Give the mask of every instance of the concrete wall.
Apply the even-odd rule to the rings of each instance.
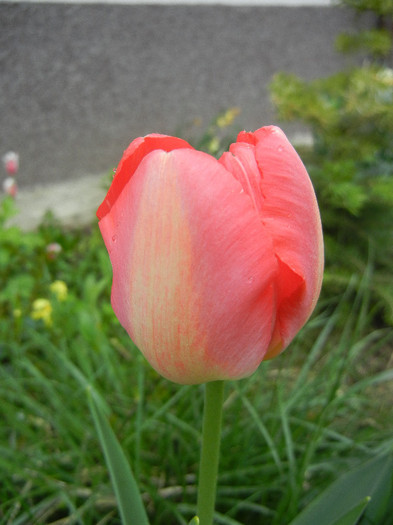
[[[20,153],[19,187],[27,187],[40,183],[69,180],[88,174],[102,174],[116,165],[124,149],[133,138],[153,131],[172,134],[189,127],[194,119],[201,119],[202,125],[191,133],[197,136],[218,111],[237,105],[242,111],[237,120],[239,128],[253,129],[276,121],[269,99],[267,86],[275,72],[285,70],[309,79],[334,72],[348,63],[334,51],[334,36],[359,24],[352,12],[339,7],[227,6],[196,5],[84,5],[0,2],[0,155],[12,148]]]

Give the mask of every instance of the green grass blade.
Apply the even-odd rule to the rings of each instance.
[[[148,525],[148,521],[139,491],[138,487],[124,453],[114,433],[93,397],[90,388],[88,394],[89,405],[110,474],[113,487],[116,497],[123,525]]]
[[[357,525],[358,522],[369,502],[371,498],[366,497],[357,504],[354,508],[350,509],[347,513],[332,524],[333,525]]]
[[[250,402],[247,398],[237,386],[239,394],[243,404],[248,411],[257,428],[265,440],[268,446],[270,452],[279,472],[281,472],[283,467],[281,461],[279,453],[273,439],[254,406]]]
[[[346,473],[333,483],[323,492],[290,523],[290,525],[332,525],[340,522],[342,518],[368,497],[372,498],[373,509],[370,509],[375,516],[384,510],[387,501],[391,495],[392,489],[393,454],[379,455]]]

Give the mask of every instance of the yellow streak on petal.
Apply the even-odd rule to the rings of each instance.
[[[198,322],[199,305],[193,282],[192,268],[193,264],[191,239],[186,214],[182,206],[178,184],[178,174],[171,160],[171,155],[160,151],[148,160],[145,184],[139,207],[139,212],[132,245],[132,257],[131,319],[134,335],[134,341],[153,367],[164,376],[177,382],[186,383],[198,382],[198,376],[204,373],[206,366],[204,359],[203,338]]]

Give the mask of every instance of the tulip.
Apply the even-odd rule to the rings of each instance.
[[[62,250],[62,246],[58,243],[57,242],[53,242],[49,244],[48,244],[46,248],[46,254],[48,259],[51,260],[55,260]]]
[[[100,229],[112,263],[113,279],[111,300],[114,311],[122,325],[149,362],[161,375],[177,383],[190,384],[247,377],[254,372],[262,361],[274,357],[284,350],[312,313],[320,292],[323,269],[323,246],[320,216],[314,191],[305,167],[282,131],[271,125],[251,133],[243,131],[219,160],[194,149],[182,139],[155,134],[134,140],[123,155],[107,195],[97,212]]]
[[[13,151],[9,151],[2,157],[3,163],[6,170],[8,174],[13,175],[14,175],[18,172],[19,164],[19,155]]]

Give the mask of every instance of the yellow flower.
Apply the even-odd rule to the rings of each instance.
[[[65,282],[60,280],[56,280],[50,285],[50,289],[52,293],[56,296],[57,300],[61,301],[65,301],[67,297],[68,293],[68,288]]]
[[[31,317],[36,320],[42,319],[47,327],[52,324],[52,320],[51,316],[52,312],[52,308],[51,304],[49,300],[44,298],[39,298],[33,301]]]
[[[19,308],[15,308],[13,311],[13,317],[16,318],[20,318],[22,315],[22,310]]]
[[[229,126],[240,112],[240,108],[234,107],[229,109],[224,113],[217,118],[216,123],[219,128],[223,128]]]

